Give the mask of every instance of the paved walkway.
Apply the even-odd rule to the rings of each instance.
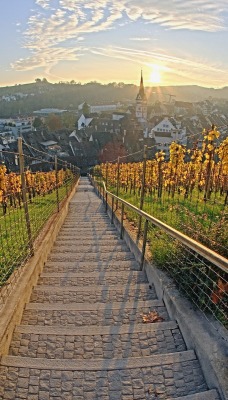
[[[190,400],[218,400],[217,391],[208,389],[194,351],[187,350],[180,331],[175,321],[170,320],[163,302],[157,299],[155,288],[149,287],[145,273],[139,271],[139,267],[125,243],[118,238],[118,233],[106,215],[101,202],[94,192],[87,179],[83,178],[79,186],[79,189],[71,202],[68,216],[58,236],[47,263],[37,285],[34,289],[30,301],[26,306],[20,326],[16,327],[8,356],[2,358],[0,369],[0,399],[59,400],[145,400],[175,399]],[[154,310],[163,318],[163,322],[143,324],[142,315]]]

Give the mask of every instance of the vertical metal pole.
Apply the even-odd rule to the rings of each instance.
[[[105,180],[106,190],[108,190],[108,164],[106,161],[106,173]]]
[[[124,213],[124,205],[122,202],[121,213],[121,226],[120,235],[120,239],[123,239],[123,227]]]
[[[107,213],[108,207],[108,196],[106,191],[105,198],[105,210]]]
[[[120,167],[120,157],[118,156],[117,172],[117,182],[116,195],[118,198],[119,194],[119,183]],[[116,209],[118,209],[118,200],[116,200]]]
[[[140,270],[144,269],[143,268],[144,260],[145,256],[146,244],[147,239],[148,225],[148,220],[146,219],[144,227],[144,235],[143,240],[142,253],[141,255]]]
[[[147,152],[147,145],[144,145],[143,163],[143,169],[142,182],[141,193],[140,202],[140,206],[139,207],[141,211],[143,208],[144,201],[145,187],[145,180],[146,170]],[[141,224],[142,218],[143,217],[139,216],[138,230],[137,235],[137,240],[138,240],[140,235],[141,229]]]
[[[73,175],[72,179],[71,180],[71,191],[73,189],[74,179],[74,173],[71,162],[70,165],[70,170]]]
[[[57,209],[58,213],[60,209],[59,206],[59,198],[58,183],[58,168],[57,159],[57,155],[55,155],[55,168],[56,184],[56,193]]]
[[[111,224],[113,224],[114,209],[114,197],[112,197],[112,207],[111,220]]]
[[[68,184],[67,169],[67,162],[65,162],[65,173],[66,173],[65,178],[66,192],[67,197],[68,195]]]
[[[20,136],[18,139],[18,145],[19,161],[20,171],[22,190],[22,198],[25,215],[27,231],[28,235],[29,242],[30,254],[31,256],[34,255],[33,243],[32,238],[31,226],[27,200],[26,191],[26,184],[24,170],[24,156],[22,146],[22,139]]]
[[[106,190],[107,192],[108,188],[108,164],[106,161],[106,171],[105,182]],[[106,213],[108,208],[108,202],[107,204],[108,198],[107,193],[106,191],[105,193],[105,207]]]
[[[103,199],[102,199],[104,204],[105,200],[104,195],[104,185],[102,189],[103,189],[103,194],[102,192]]]

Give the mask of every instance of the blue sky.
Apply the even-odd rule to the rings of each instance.
[[[222,87],[228,85],[228,0],[140,0],[1,0],[0,49],[0,86],[31,82],[38,78],[46,77],[51,82],[75,80],[82,83],[94,80],[104,83],[113,82],[138,83],[142,67],[146,85],[168,85],[195,84],[210,87]]]

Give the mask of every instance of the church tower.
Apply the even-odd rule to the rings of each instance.
[[[139,121],[140,122],[145,122],[147,119],[147,99],[145,93],[143,81],[142,69],[141,71],[141,78],[139,91],[136,98],[136,117]]]

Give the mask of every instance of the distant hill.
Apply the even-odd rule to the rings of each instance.
[[[42,81],[34,83],[18,85],[7,87],[0,87],[0,117],[6,117],[14,115],[31,113],[35,110],[42,108],[57,108],[73,110],[77,109],[78,105],[84,101],[92,105],[101,104],[107,104],[127,101],[134,103],[138,90],[138,86],[131,84],[115,83],[111,83],[103,85],[96,82],[90,82],[86,84],[74,83],[58,83],[54,84]],[[175,100],[195,102],[210,98],[228,100],[228,86],[221,89],[206,88],[194,85],[187,86],[172,86],[150,87],[146,88],[148,102],[152,103],[157,100],[170,102],[172,98],[171,94]],[[16,96],[16,100],[8,101],[3,101],[1,96]]]

